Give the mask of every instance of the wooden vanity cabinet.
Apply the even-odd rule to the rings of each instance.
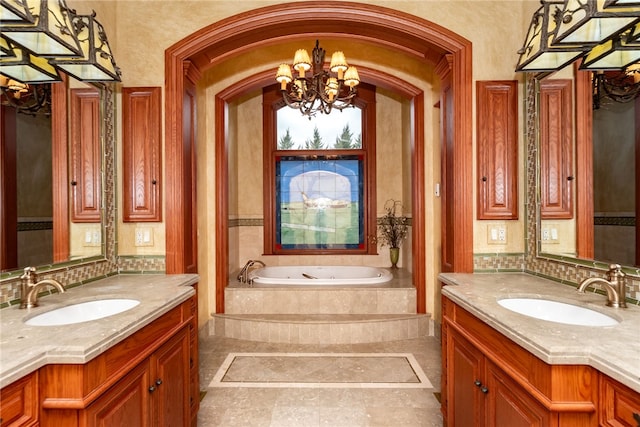
[[[596,408],[599,372],[589,366],[563,365],[548,365],[483,322],[444,296],[442,302],[443,318],[443,353],[442,406],[445,425],[458,427],[477,426],[547,426],[580,427],[597,426],[597,415]]]
[[[193,317],[194,296],[134,334],[85,364],[78,365],[60,364],[47,365],[39,369],[40,405],[40,426],[51,426],[152,426],[189,427],[196,414],[192,414],[192,389],[193,368],[190,362],[194,357],[191,353],[193,348],[191,328]]]
[[[37,372],[26,376],[3,388],[0,392],[0,427],[15,427],[22,426],[26,427],[38,425],[38,375]]]

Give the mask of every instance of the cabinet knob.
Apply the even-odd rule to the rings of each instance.
[[[159,378],[158,378],[155,383],[158,387],[159,386],[163,383],[161,379]]]
[[[73,180],[72,182],[71,180],[71,185],[74,186],[78,185],[77,184],[77,181]]]
[[[569,176],[568,175],[567,180],[570,181],[574,180],[574,177],[573,176]]]
[[[155,179],[154,179],[151,181],[153,185],[156,185],[157,184],[157,180]]]
[[[476,379],[474,382],[474,385],[478,387],[482,386],[482,384],[480,380]]]
[[[150,386],[148,390],[150,392],[148,393],[153,393],[156,389],[156,387],[152,385],[153,386]]]
[[[487,394],[488,392],[488,388],[485,386],[481,386],[480,389],[482,393]]]
[[[487,181],[487,177],[485,176],[483,176],[482,179],[483,182],[486,182]]]

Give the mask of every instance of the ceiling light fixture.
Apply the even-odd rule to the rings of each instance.
[[[606,9],[611,9],[631,7],[640,7],[640,0],[605,0],[604,7]]]
[[[297,73],[297,77],[293,77],[291,67],[287,64],[280,64],[276,74],[276,79],[281,85],[280,89],[284,100],[289,107],[300,110],[303,115],[311,117],[318,112],[329,114],[333,108],[341,110],[350,106],[357,93],[356,88],[360,81],[356,68],[348,65],[343,52],[339,51],[333,53],[330,65],[330,72],[324,69],[325,50],[319,46],[319,41],[317,41],[312,53],[313,62],[306,50],[302,49],[297,50],[294,57],[293,68]],[[307,77],[307,71],[311,70],[311,77]]]
[[[555,34],[557,28],[557,24],[553,16],[560,12],[560,8],[564,3],[560,0],[541,0],[542,6],[534,13],[526,36],[524,46],[517,52],[520,56],[516,67],[516,71],[550,71],[559,69],[574,61],[583,55],[583,49],[581,45],[552,47],[551,42]]]
[[[28,5],[35,20],[31,23],[3,25],[2,30],[3,36],[15,43],[29,50],[38,56],[45,57],[54,57],[73,56],[78,57],[82,55],[75,31],[71,23],[71,12],[66,5],[65,0],[27,0]]]
[[[103,27],[95,18],[95,11],[90,15],[73,15],[72,22],[77,32],[79,43],[83,54],[81,58],[65,58],[51,59],[51,63],[66,73],[82,81],[92,82],[103,81],[121,81],[121,72],[115,62],[108,42],[106,33]]]
[[[21,23],[22,24],[33,24],[35,19],[30,11],[26,0],[0,0],[0,23],[4,25],[9,24]]]
[[[582,68],[593,70],[622,70],[629,65],[640,60],[640,6],[635,6],[640,0],[620,0],[608,2],[604,0],[541,0],[542,5],[534,14],[526,36],[524,46],[517,52],[520,56],[515,71],[548,72],[556,71],[584,56]],[[619,5],[615,12],[604,11],[606,2],[612,8]]]
[[[17,81],[24,83],[44,83],[62,81],[55,67],[48,62],[46,58],[40,57],[33,54],[27,50],[20,47],[15,47],[12,49],[13,55],[9,55],[0,57],[0,74]]]
[[[604,42],[635,23],[640,17],[640,9],[619,1],[614,4],[621,7],[604,7],[605,0],[565,0],[563,10],[555,18],[559,24],[552,44],[555,45],[568,43],[573,44],[593,45]],[[610,6],[615,5],[610,2]]]

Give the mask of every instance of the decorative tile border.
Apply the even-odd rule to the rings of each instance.
[[[432,384],[417,361],[414,355],[410,353],[229,353],[212,380],[208,387],[247,388],[251,387],[268,388],[356,388],[360,389],[371,388],[404,388],[433,388]],[[305,372],[298,372],[300,379],[296,381],[249,381],[243,380],[225,381],[225,376],[231,368],[233,364],[238,358],[276,358],[281,360],[285,358],[319,358],[336,359],[335,367],[341,359],[346,360],[350,358],[364,358],[371,359],[370,363],[375,364],[382,359],[398,359],[407,364],[407,368],[412,372],[415,381],[379,381],[357,382],[346,377],[341,382],[306,382],[305,377]]]

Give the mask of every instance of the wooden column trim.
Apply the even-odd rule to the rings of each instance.
[[[63,82],[51,84],[52,113],[51,117],[52,145],[52,177],[53,199],[53,262],[63,262],[69,260],[70,250],[70,213],[68,148],[69,144],[68,135],[68,110],[66,77]]]

